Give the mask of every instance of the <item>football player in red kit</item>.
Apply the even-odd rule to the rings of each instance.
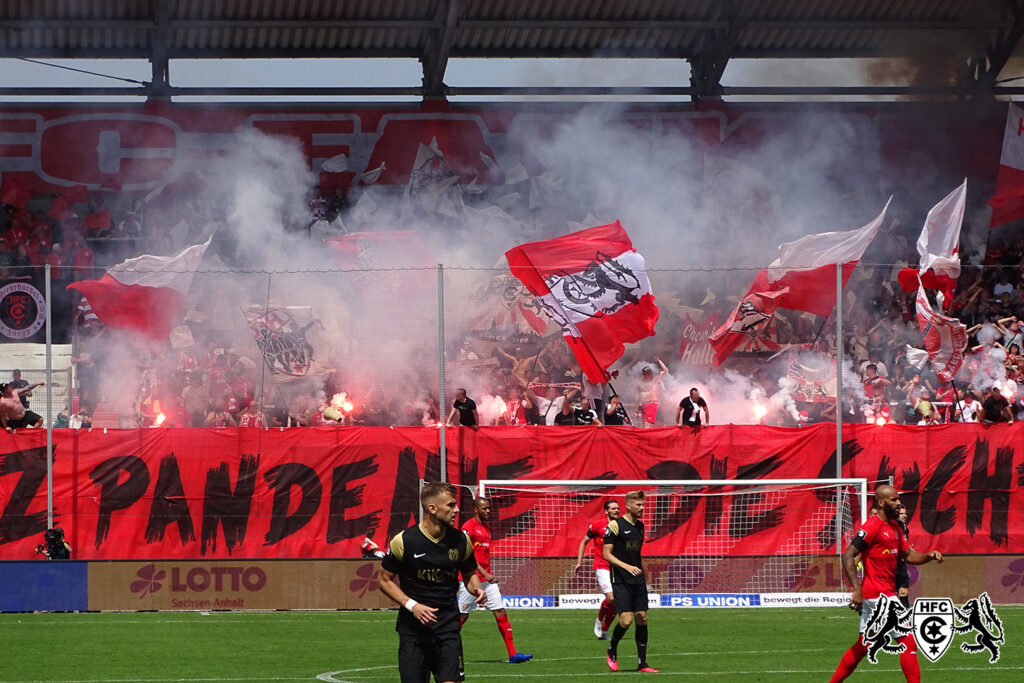
[[[491,541],[491,532],[488,524],[491,514],[490,501],[482,496],[474,499],[474,516],[463,525],[463,530],[471,540],[477,564],[477,573],[483,586],[486,596],[486,609],[492,612],[507,649],[509,663],[523,663],[533,658],[532,654],[518,653],[514,646],[512,630],[507,615],[499,588],[497,579],[491,571],[489,554]],[[470,610],[477,606],[473,597],[463,586],[459,593],[460,627],[468,618]]]
[[[616,617],[616,610],[613,597],[613,589],[610,574],[610,566],[603,556],[603,539],[609,522],[619,517],[619,502],[609,499],[604,502],[604,516],[591,524],[581,540],[578,550],[577,561],[573,569],[574,574],[580,570],[585,548],[588,543],[593,542],[593,565],[597,582],[605,598],[600,606],[597,618],[594,625],[594,635],[601,640],[609,640],[608,629]]]
[[[940,551],[922,553],[912,549],[897,522],[901,505],[898,492],[892,486],[882,485],[875,489],[875,503],[877,514],[869,518],[859,530],[842,556],[844,572],[853,590],[849,607],[860,613],[860,638],[844,655],[831,680],[833,682],[843,681],[850,676],[868,652],[863,640],[863,634],[878,598],[883,595],[897,600],[896,574],[898,559],[903,558],[908,564],[921,565],[932,561],[943,562]],[[920,668],[917,658],[917,644],[911,633],[898,640],[906,647],[900,655],[900,665],[908,683],[920,682]],[[858,580],[856,559],[858,554],[863,558],[864,582]]]

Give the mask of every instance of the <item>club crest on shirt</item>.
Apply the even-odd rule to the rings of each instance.
[[[451,561],[457,561],[459,557],[459,550],[455,548],[450,548],[448,551],[448,556]]]

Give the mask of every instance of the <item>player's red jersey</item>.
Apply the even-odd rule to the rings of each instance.
[[[604,536],[607,529],[608,521],[605,516],[590,525],[587,532],[587,537],[591,539],[593,544],[593,564],[595,569],[610,569],[610,564],[603,558],[603,550]]]
[[[890,597],[896,597],[896,580],[895,575],[900,552],[909,552],[909,545],[899,525],[894,522],[886,522],[876,516],[868,519],[855,536],[866,544],[866,548],[862,553],[864,576],[862,583],[862,594],[864,599],[875,599],[883,594]]]
[[[492,538],[489,528],[482,523],[474,516],[465,523],[462,528],[465,533],[469,536],[473,546],[474,555],[478,567],[477,574],[481,580],[487,580],[478,569],[483,569],[491,574],[490,559],[490,546]]]

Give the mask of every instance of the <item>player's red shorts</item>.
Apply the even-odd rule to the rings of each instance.
[[[658,406],[658,402],[649,402],[651,403],[646,403],[641,406],[642,421],[647,424],[655,424],[657,418]]]

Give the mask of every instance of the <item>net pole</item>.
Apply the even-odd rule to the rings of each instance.
[[[446,417],[444,410],[446,406],[445,391],[445,344],[444,321],[445,316],[444,301],[444,277],[443,264],[439,263],[437,267],[438,279],[438,323],[439,345],[439,397],[438,402],[439,416],[441,420],[439,449],[440,465],[440,476],[442,482],[447,482]]]
[[[836,479],[842,479],[842,444],[843,408],[843,370],[844,354],[842,293],[843,283],[843,264],[837,261],[836,268],[836,410],[835,414],[836,426],[835,473]],[[836,502],[837,501],[835,522],[836,540],[836,554],[841,555],[842,525],[842,507],[838,505],[839,497],[837,490]]]
[[[45,286],[45,368],[46,394],[46,436],[47,458],[47,528],[53,528],[53,429],[52,406],[52,316],[51,293],[51,264],[46,264],[44,268]]]

